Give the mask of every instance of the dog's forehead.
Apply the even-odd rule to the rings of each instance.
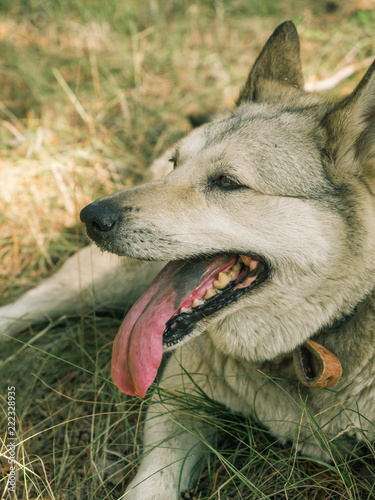
[[[278,110],[272,107],[269,111],[266,106],[260,108],[264,111],[259,113],[259,107],[255,106],[250,106],[246,112],[234,114],[233,116],[219,124],[214,124],[205,130],[206,138],[206,145],[218,144],[225,140],[234,144],[238,144],[255,147],[264,143],[268,144],[277,140],[285,142],[293,138],[304,139],[304,143],[313,132],[314,134],[317,124],[315,118],[307,113],[295,110]]]
[[[198,130],[193,134],[182,144],[180,153],[189,155],[200,152],[210,146],[228,142],[233,143],[248,143],[249,139],[254,144],[273,140],[278,138],[284,141],[293,136],[306,139],[310,136],[316,134],[321,118],[317,108],[315,113],[312,108],[284,108],[280,106],[261,104],[253,104],[242,106],[236,110],[226,119],[212,123]]]
[[[260,105],[250,105],[236,111],[228,118],[211,124],[198,130],[182,143],[179,149],[179,156],[182,162],[193,158],[203,160],[222,161],[224,157],[228,160],[232,155],[248,155],[252,156],[260,154],[264,156],[268,150],[273,155],[278,147],[280,152],[285,149],[289,152],[294,146],[298,150],[311,148],[319,143],[319,121],[313,113],[300,109],[285,109],[274,106]]]
[[[178,148],[178,155],[181,160],[183,160],[186,158],[191,158],[192,156],[199,155],[206,146],[206,140],[204,132],[204,129],[199,129],[192,133],[189,137],[182,142]]]

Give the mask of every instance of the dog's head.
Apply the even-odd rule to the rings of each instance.
[[[162,346],[170,348],[204,332],[211,337],[217,348],[228,354],[255,361],[262,361],[292,350],[320,329],[349,313],[372,290],[375,271],[374,261],[375,127],[375,68],[374,64],[351,96],[336,104],[328,104],[304,92],[297,31],[290,21],[279,26],[268,41],[253,67],[231,115],[194,132],[178,145],[172,158],[174,170],[162,180],[119,192],[95,202],[84,209],[81,216],[92,239],[105,250],[137,258],[170,261],[129,313],[122,326],[114,344],[113,372],[116,383],[125,392],[143,395],[154,378],[161,358]]]

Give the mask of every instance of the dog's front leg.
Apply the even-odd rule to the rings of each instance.
[[[197,461],[201,457],[203,450],[200,440],[191,431],[186,431],[185,427],[189,426],[190,422],[184,419],[168,405],[154,403],[147,413],[144,435],[144,456],[136,476],[128,486],[125,498],[131,500],[176,500],[179,496],[179,492],[189,488],[194,467]]]
[[[55,319],[64,314],[75,314],[95,308],[100,308],[104,306],[120,306],[125,309],[127,303],[130,304],[147,286],[163,265],[159,263],[152,263],[117,257],[108,253],[104,253],[95,246],[93,245],[84,248],[68,259],[59,271],[36,287],[26,293],[13,303],[0,308],[0,339],[4,340],[35,323]]]
[[[143,439],[144,455],[137,474],[128,487],[124,498],[128,500],[175,500],[180,498],[179,493],[188,489],[195,475],[197,463],[207,449],[204,442],[209,440],[213,430],[205,423],[205,419],[195,413],[188,410],[189,399],[195,391],[195,384],[202,378],[202,374],[197,375],[196,370],[198,366],[195,359],[184,361],[183,366],[190,375],[186,375],[180,364],[181,358],[175,355],[170,358],[164,371],[160,386],[156,391],[150,407],[147,412]],[[202,380],[207,380],[204,374]]]

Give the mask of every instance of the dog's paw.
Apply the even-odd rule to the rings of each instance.
[[[12,304],[0,307],[0,342],[6,340],[7,340],[26,328],[28,326],[22,318],[18,318],[14,310],[15,310]]]
[[[175,491],[169,487],[167,490],[161,490],[159,485],[154,485],[154,488],[144,488],[140,485],[137,489],[131,490],[126,490],[125,494],[124,499],[129,500],[179,500],[180,496],[177,496]]]
[[[158,473],[150,477],[144,477],[137,475],[127,488],[124,499],[129,500],[179,500],[180,496],[177,492],[177,486],[170,474],[166,471],[159,471]]]

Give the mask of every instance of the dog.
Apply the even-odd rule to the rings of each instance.
[[[101,306],[137,299],[122,323],[113,345],[112,378],[122,392],[143,397],[157,376],[164,351],[172,351],[158,382],[162,389],[193,394],[200,390],[232,411],[255,416],[273,433],[306,455],[326,460],[330,453],[319,436],[321,430],[330,442],[374,439],[375,384],[375,62],[351,95],[338,102],[330,103],[304,91],[297,30],[289,20],[275,30],[252,67],[232,114],[195,130],[154,164],[149,175],[150,182],[97,200],[83,209],[80,216],[97,247],[86,247],[68,261],[57,274],[10,305],[0,308],[0,330],[9,336],[38,321],[59,315],[81,303],[90,308],[94,301]],[[156,390],[144,432],[144,445],[153,449],[145,456],[124,497],[128,499],[173,500],[189,486],[195,467],[205,448],[199,433],[209,440],[209,429],[189,434],[190,418],[159,398]],[[314,415],[314,426],[308,416]]]

